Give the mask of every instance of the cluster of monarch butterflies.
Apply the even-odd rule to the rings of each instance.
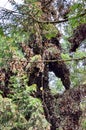
[[[41,80],[40,70],[41,69],[43,73],[44,65],[45,65],[42,60],[51,60],[51,62],[48,63],[49,70],[47,71],[53,71],[57,77],[61,78],[63,84],[66,89],[69,89],[70,85],[70,78],[69,78],[70,76],[69,71],[66,65],[62,59],[60,53],[61,55],[61,53],[60,49],[61,50],[60,46],[59,41],[54,38],[52,38],[51,43],[49,40],[47,44],[46,45],[46,41],[45,41],[43,53],[43,56],[40,55],[40,58],[41,62],[38,61],[38,58],[37,60],[39,63],[34,64],[33,71],[34,69],[36,70],[32,72],[33,74],[33,76],[30,76],[36,78],[36,75],[38,79]],[[10,62],[10,66],[9,68],[12,73],[18,72],[18,75],[22,75],[20,74],[25,73],[25,69],[28,64],[31,61],[31,57],[34,57],[35,55],[32,48],[31,48],[27,45],[24,43],[20,43],[20,47],[22,48],[22,52],[24,53],[25,57],[25,59],[18,59],[14,56],[13,60],[14,61]],[[86,39],[86,24],[81,24],[83,25],[78,26],[74,31],[73,37],[68,40],[71,42],[71,47],[70,51],[76,51],[77,47],[80,46],[81,42]],[[6,73],[3,69],[1,70],[0,71],[0,82],[4,82],[5,81],[7,77],[6,78]],[[52,62],[53,59],[54,60],[56,59],[57,60],[56,62]],[[37,70],[38,72],[35,71]],[[29,76],[31,75],[30,73]],[[40,77],[38,77],[39,75]],[[60,60],[62,61],[59,61]],[[40,65],[37,65],[38,64]]]
[[[76,28],[73,32],[73,36],[69,39],[69,42],[71,42],[71,47],[70,52],[75,52],[78,47],[82,44],[82,41],[86,39],[86,24],[84,24],[86,23],[82,24]]]

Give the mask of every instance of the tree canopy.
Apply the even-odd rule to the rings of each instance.
[[[0,120],[0,129],[6,130],[77,130],[86,129],[86,123],[85,119],[86,109],[86,0],[80,0],[76,1],[72,0],[24,0],[19,4],[13,0],[8,0],[9,4],[10,2],[12,6],[11,10],[4,7],[0,7],[0,106],[1,110],[0,111],[1,115]]]

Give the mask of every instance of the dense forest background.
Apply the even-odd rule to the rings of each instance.
[[[8,0],[12,8],[8,9],[4,7],[0,7],[0,130],[86,130],[86,0],[24,0],[19,4],[13,0]]]

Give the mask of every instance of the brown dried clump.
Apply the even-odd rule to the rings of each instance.
[[[83,112],[80,106],[80,105],[82,98],[86,96],[86,85],[81,85],[80,87],[74,88],[71,89],[65,92],[64,93],[61,97],[57,99],[57,106],[59,107],[57,107],[61,121],[59,126],[63,129],[61,130],[79,130],[80,124],[80,117],[81,117]]]
[[[58,128],[62,130],[79,130],[80,128],[80,118],[81,118],[84,111],[81,108],[80,103],[81,105],[81,101],[86,95],[86,85],[82,85],[80,86],[75,88],[69,89],[71,90],[66,91],[62,94],[60,95],[56,98],[51,94],[50,90],[42,91],[40,98],[42,99],[43,106],[44,110],[45,116],[47,120],[51,125],[51,130],[56,130]]]
[[[8,94],[10,94],[9,83],[10,83],[9,79],[10,81],[10,76],[14,75],[13,74],[8,67],[8,70],[7,70],[3,68],[1,69],[0,70],[0,91],[2,91],[2,93],[1,93],[3,97],[7,97]]]

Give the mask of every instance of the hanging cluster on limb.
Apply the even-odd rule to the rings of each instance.
[[[82,44],[82,41],[86,39],[86,24],[82,24],[78,26],[73,32],[73,36],[70,38],[69,39],[70,44],[71,42],[71,47],[70,52],[75,52],[78,47]]]

